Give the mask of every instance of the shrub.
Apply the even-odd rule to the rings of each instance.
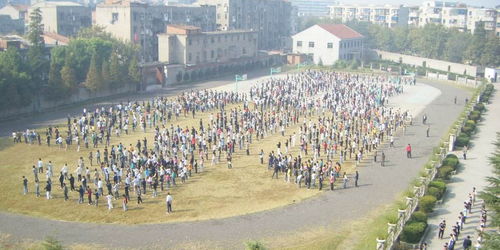
[[[481,112],[483,112],[485,109],[485,105],[482,103],[478,103],[474,108],[474,110]]]
[[[451,172],[454,171],[454,168],[450,166],[443,166],[438,169],[438,176],[441,178],[445,180],[449,180],[451,175]]]
[[[420,222],[412,222],[404,226],[401,236],[401,240],[408,243],[418,243],[422,237],[426,227],[426,223]]]
[[[436,197],[430,195],[426,195],[420,198],[419,207],[421,211],[425,213],[429,213],[432,212],[437,200]]]
[[[42,244],[43,248],[47,250],[62,250],[63,248],[62,244],[56,239],[50,236],[46,238]]]
[[[470,136],[466,134],[462,133],[457,137],[457,138],[455,142],[455,146],[458,147],[468,146],[470,140]]]
[[[427,191],[427,194],[436,197],[436,199],[440,200],[442,197],[442,191],[435,187],[429,187]]]
[[[433,187],[438,189],[444,193],[444,192],[446,189],[446,183],[444,181],[438,180],[434,180],[436,181],[432,181],[429,183],[429,187]]]
[[[454,168],[456,168],[457,167],[459,162],[457,158],[452,157],[448,157],[444,159],[442,163],[443,166],[450,166]]]
[[[244,248],[247,250],[262,250],[266,249],[262,243],[258,241],[247,241],[245,244],[246,247]]]
[[[476,124],[475,121],[469,119],[469,120],[466,121],[465,126],[470,126],[475,127]]]
[[[411,216],[408,222],[408,223],[417,222],[422,222],[427,224],[427,220],[428,218],[426,214],[425,213],[420,211],[415,211]]]
[[[469,119],[470,119],[477,122],[480,118],[480,112],[478,111],[472,111],[469,117]]]
[[[462,133],[469,135],[469,136],[472,135],[475,129],[475,127],[474,126],[470,126],[466,125],[467,126],[462,127]]]

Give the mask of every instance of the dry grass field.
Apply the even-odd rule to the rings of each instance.
[[[158,198],[153,198],[150,192],[143,196],[144,204],[137,206],[132,192],[128,211],[124,212],[121,208],[121,199],[114,201],[115,209],[108,211],[104,199],[100,198],[100,207],[77,203],[79,193],[70,191],[70,200],[65,202],[58,182],[59,170],[67,162],[71,173],[75,172],[78,157],[86,158],[86,166],[90,165],[87,159],[90,149],[81,148],[77,153],[74,145],[66,151],[55,146],[18,144],[11,143],[9,138],[1,138],[0,143],[0,189],[5,191],[0,193],[0,210],[34,216],[67,221],[127,224],[193,221],[229,217],[271,209],[294,203],[314,196],[320,193],[317,189],[300,189],[293,183],[285,183],[281,175],[279,180],[271,179],[272,172],[268,170],[266,164],[260,165],[258,153],[262,148],[266,155],[275,149],[277,142],[286,140],[279,133],[268,135],[262,140],[253,142],[250,147],[250,156],[246,155],[244,151],[237,151],[233,158],[233,169],[227,169],[225,160],[214,166],[210,166],[210,160],[206,161],[204,173],[195,174],[184,184],[179,184],[169,190],[174,198],[173,213],[166,216],[165,196],[167,191],[159,192]],[[34,193],[34,178],[31,168],[41,157],[45,164],[50,160],[54,164],[53,199],[45,200],[44,193],[37,199]],[[147,137],[150,146],[154,137],[153,128],[145,133],[137,131],[117,138],[112,136],[111,145],[121,142],[125,145],[135,144],[137,140]],[[190,117],[182,118],[172,124],[184,127],[197,126],[200,118],[207,122],[210,113],[198,113],[194,119]],[[28,177],[29,195],[22,195],[22,175]],[[342,171],[353,172],[353,163],[346,162]],[[298,131],[298,125],[286,129],[286,136]],[[290,151],[294,155],[298,155],[299,147],[297,146]],[[42,175],[40,189],[43,191],[45,175]],[[103,150],[102,146],[98,149]]]

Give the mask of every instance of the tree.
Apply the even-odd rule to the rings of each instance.
[[[485,66],[496,67],[494,66],[500,65],[500,42],[499,40],[494,33],[490,32],[487,36],[485,41],[484,46],[479,62],[480,65]]]
[[[64,66],[62,67],[61,72],[60,72],[63,83],[66,89],[67,90],[71,91],[75,89],[78,85],[78,81],[76,77],[76,74],[73,68],[74,68],[74,62],[73,57],[71,53],[67,53]]]
[[[101,70],[102,80],[103,84],[106,88],[111,87],[110,70],[110,68],[108,62],[105,60],[104,59],[101,66]]]
[[[464,53],[467,49],[469,45],[469,41],[472,39],[472,35],[464,32],[459,32],[458,30],[454,30],[454,32],[450,32],[450,36],[448,37],[446,42],[444,46],[444,59],[451,62],[462,63],[464,59]]]
[[[35,84],[35,93],[37,93],[37,103],[39,103],[39,97],[38,93],[40,93],[41,87],[45,82],[45,75],[48,69],[47,65],[48,65],[47,61],[44,56],[44,50],[45,44],[42,36],[43,34],[43,28],[41,12],[39,8],[34,9],[30,15],[30,22],[28,26],[28,35],[27,35],[30,45],[27,56],[31,75],[32,79]]]
[[[485,45],[486,36],[486,32],[484,28],[484,23],[480,22],[476,25],[476,27],[471,42],[468,47],[466,51],[466,57],[470,62],[475,63],[479,63],[481,60],[481,56],[482,56]]]
[[[91,61],[89,67],[85,84],[90,91],[95,91],[102,87],[102,77],[101,77],[99,69],[97,67],[97,55],[93,54],[91,58]]]
[[[131,79],[132,83],[139,83],[141,80],[141,76],[136,56],[133,56],[130,62],[128,71],[129,73],[130,81]]]
[[[110,78],[109,76],[111,86],[118,86],[120,83],[122,78],[121,75],[120,65],[119,63],[118,56],[117,54],[113,52],[111,55],[110,62]]]

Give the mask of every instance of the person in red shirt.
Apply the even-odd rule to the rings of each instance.
[[[408,144],[406,148],[407,156],[407,158],[411,158],[411,153],[412,149],[410,144]]]

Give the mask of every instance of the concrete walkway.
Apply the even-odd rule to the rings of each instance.
[[[433,149],[438,143],[442,134],[446,132],[463,108],[463,101],[470,93],[452,86],[428,83],[431,87],[418,83],[414,94],[408,91],[405,100],[412,105],[407,107],[417,112],[422,111],[419,115],[415,114],[414,126],[408,128],[405,135],[396,138],[395,147],[384,149],[387,159],[386,167],[382,167],[377,163],[369,163],[359,168],[360,178],[360,187],[341,190],[327,191],[323,194],[300,203],[290,201],[290,205],[281,208],[229,218],[196,222],[143,225],[106,225],[57,221],[0,212],[0,232],[10,234],[19,239],[42,239],[47,236],[53,236],[67,244],[81,243],[85,244],[94,243],[112,247],[145,247],[151,245],[159,245],[163,248],[174,247],[179,244],[194,242],[216,242],[220,247],[233,249],[243,247],[242,243],[248,239],[257,239],[265,237],[279,237],[301,229],[321,226],[334,229],[360,218],[382,205],[393,202],[396,196],[409,185],[426,162]],[[421,125],[421,115],[427,113],[431,127],[431,137],[425,138],[426,126]],[[410,142],[413,147],[413,159],[406,159],[405,147]],[[452,103],[455,96],[462,101],[456,105]],[[428,106],[422,95],[430,97]],[[418,92],[422,89],[428,88],[428,91]]]
[[[496,92],[490,100],[490,104],[486,106],[488,110],[483,116],[482,120],[479,124],[478,131],[473,138],[472,143],[472,148],[468,151],[467,160],[463,160],[462,155],[462,151],[455,152],[459,157],[461,165],[457,174],[452,177],[451,181],[447,186],[447,191],[443,204],[434,211],[432,216],[429,220],[429,230],[425,240],[428,243],[429,249],[441,249],[445,242],[449,241],[452,225],[456,223],[459,214],[463,209],[464,202],[475,186],[479,194],[487,184],[485,178],[491,175],[493,169],[489,163],[488,158],[494,151],[496,147],[492,144],[496,139],[496,133],[500,131],[500,95]],[[477,197],[472,212],[467,219],[463,229],[460,233],[459,238],[455,245],[457,249],[462,249],[462,244],[465,237],[470,236],[475,246],[477,235],[476,231],[480,224],[480,212],[482,201]],[[439,223],[444,219],[447,224],[443,239],[437,238]]]

